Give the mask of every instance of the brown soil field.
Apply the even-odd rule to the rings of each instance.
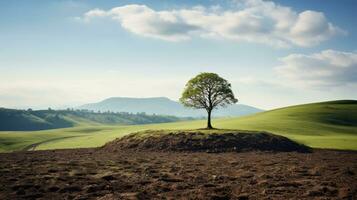
[[[315,150],[311,153],[283,152],[268,152],[258,151],[215,153],[199,152],[162,152],[121,150],[113,152],[109,152],[102,148],[96,149],[87,149],[19,152],[0,154],[0,199],[99,199],[105,200],[116,199],[322,199],[357,199],[357,152],[324,150]]]

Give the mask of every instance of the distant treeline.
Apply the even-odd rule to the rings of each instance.
[[[49,108],[48,110],[31,110],[33,109],[23,110],[0,108],[0,131],[21,131],[40,130],[60,128],[71,127],[82,124],[105,124],[112,125],[116,124],[121,125],[147,124],[154,123],[160,123],[180,121],[194,119],[192,118],[181,118],[173,116],[155,115],[148,115],[145,113],[111,112],[110,111],[104,112],[96,112],[88,110],[76,110],[72,109],[60,110],[54,110]]]

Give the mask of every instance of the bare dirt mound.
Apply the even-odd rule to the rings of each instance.
[[[217,153],[224,152],[257,151],[265,151],[288,152],[294,151],[299,152],[311,152],[311,149],[303,145],[297,143],[285,137],[279,136],[265,132],[254,132],[230,130],[210,130],[204,131],[200,130],[190,131],[169,131],[165,130],[153,131],[147,131],[134,133],[106,144],[102,149],[102,150],[110,152],[126,149],[145,151],[149,150],[156,151],[207,152]]]

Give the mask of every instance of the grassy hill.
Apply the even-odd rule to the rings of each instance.
[[[99,125],[106,124],[112,125],[115,124],[127,125],[156,123],[181,121],[188,118],[179,118],[174,116],[154,115],[148,115],[144,113],[139,113],[135,114],[122,112],[118,113],[108,112],[101,113],[83,110],[21,110],[0,108],[0,131],[26,131],[43,130],[61,128],[65,128],[77,126]]]
[[[219,123],[219,127],[232,128],[238,128],[252,130],[265,130],[285,136],[313,147],[347,149],[353,149],[357,150],[357,101],[351,100],[343,100],[341,101],[334,101],[301,105],[273,110],[238,119],[228,119]]]
[[[258,130],[268,131],[276,134],[285,136],[291,139],[312,147],[322,148],[345,149],[357,150],[357,101],[351,100],[343,100],[309,104],[288,107],[264,112],[245,117],[235,118],[223,118],[214,120],[213,124],[216,128],[229,129]],[[86,125],[82,125],[72,128],[27,132],[0,132],[0,151],[7,151],[24,149],[48,149],[65,148],[94,147],[103,145],[107,142],[133,132],[151,129],[155,130],[160,129],[195,129],[205,127],[206,120],[197,120],[195,121],[185,121],[170,123],[140,125],[120,126]]]
[[[4,131],[5,130],[40,130],[57,128],[61,128],[74,126],[75,122],[67,119],[54,112],[48,111],[42,111],[20,110],[0,108],[0,130]]]

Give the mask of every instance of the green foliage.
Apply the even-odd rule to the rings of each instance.
[[[207,128],[212,128],[211,123],[211,112],[213,109],[218,107],[236,103],[238,101],[235,97],[231,89],[231,84],[226,80],[214,73],[200,73],[200,74],[188,81],[186,85],[180,101],[184,106],[200,109],[205,109],[208,114],[208,121]]]
[[[238,101],[235,97],[231,89],[231,84],[226,80],[214,73],[201,73],[192,79],[188,81],[185,88],[181,98],[180,97],[180,102],[187,107],[191,107],[201,109],[208,109],[212,110],[218,106],[223,106],[236,103]]]

